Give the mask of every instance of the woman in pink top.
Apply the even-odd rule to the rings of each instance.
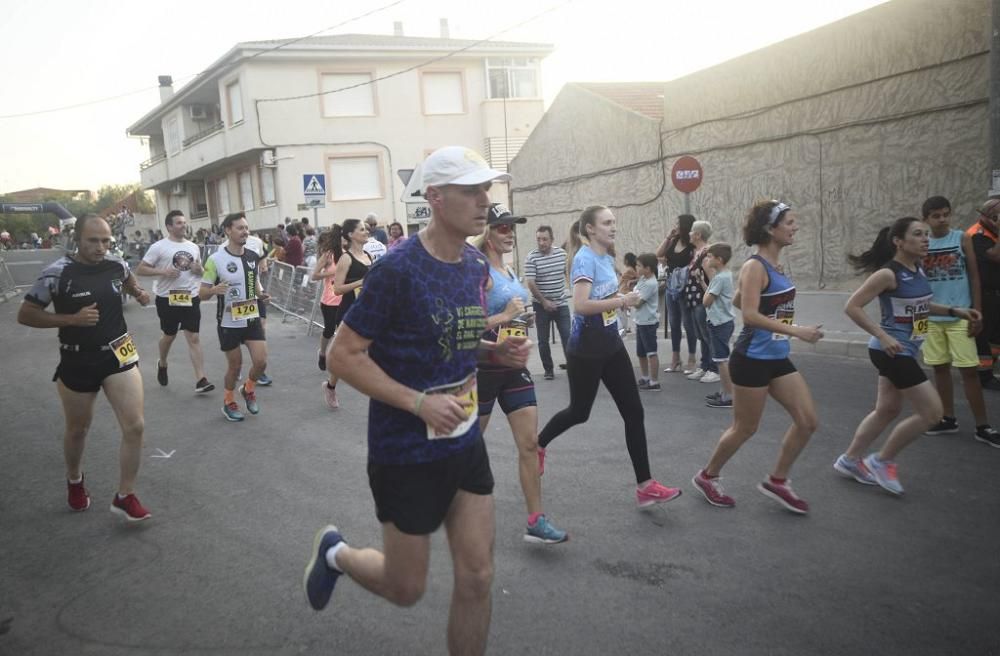
[[[328,345],[337,327],[338,308],[342,297],[334,292],[334,276],[337,262],[342,254],[342,231],[340,226],[335,224],[330,230],[322,233],[318,241],[318,255],[316,264],[311,276],[313,280],[322,280],[321,309],[324,321],[324,326],[318,354],[318,365],[321,371],[326,371],[326,353]],[[324,388],[327,392],[327,401],[331,408],[339,407],[335,396],[330,395],[337,380],[331,375],[332,383],[328,385],[328,381],[324,381]]]
[[[393,222],[388,227],[388,248],[391,249],[405,241],[406,237],[404,227],[398,222]]]

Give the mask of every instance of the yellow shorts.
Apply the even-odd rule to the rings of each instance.
[[[929,366],[949,364],[959,368],[973,368],[978,367],[979,361],[974,338],[968,335],[968,323],[965,319],[945,322],[937,321],[930,321],[927,336],[922,347],[923,361]]]

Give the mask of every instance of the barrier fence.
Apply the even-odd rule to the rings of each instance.
[[[12,274],[9,269],[4,258],[0,257],[0,302],[5,302],[10,298],[12,298],[18,294],[17,286]]]

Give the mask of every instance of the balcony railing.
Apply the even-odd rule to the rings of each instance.
[[[167,156],[166,153],[160,153],[141,163],[140,166],[140,171],[144,170],[151,167],[156,164],[166,159]]]
[[[506,139],[503,137],[487,137],[484,143],[484,154],[491,167],[500,171],[506,172],[510,161],[514,158],[527,140],[527,137],[510,137]]]
[[[222,121],[216,123],[196,134],[182,141],[182,146],[185,148],[202,140],[222,130],[224,126]]]

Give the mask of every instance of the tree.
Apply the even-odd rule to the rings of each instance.
[[[122,202],[134,193],[135,195],[137,213],[150,214],[155,212],[155,206],[137,182],[124,185],[118,185],[112,184],[104,185],[98,189],[97,198],[94,204],[93,212],[103,215],[117,211]]]

